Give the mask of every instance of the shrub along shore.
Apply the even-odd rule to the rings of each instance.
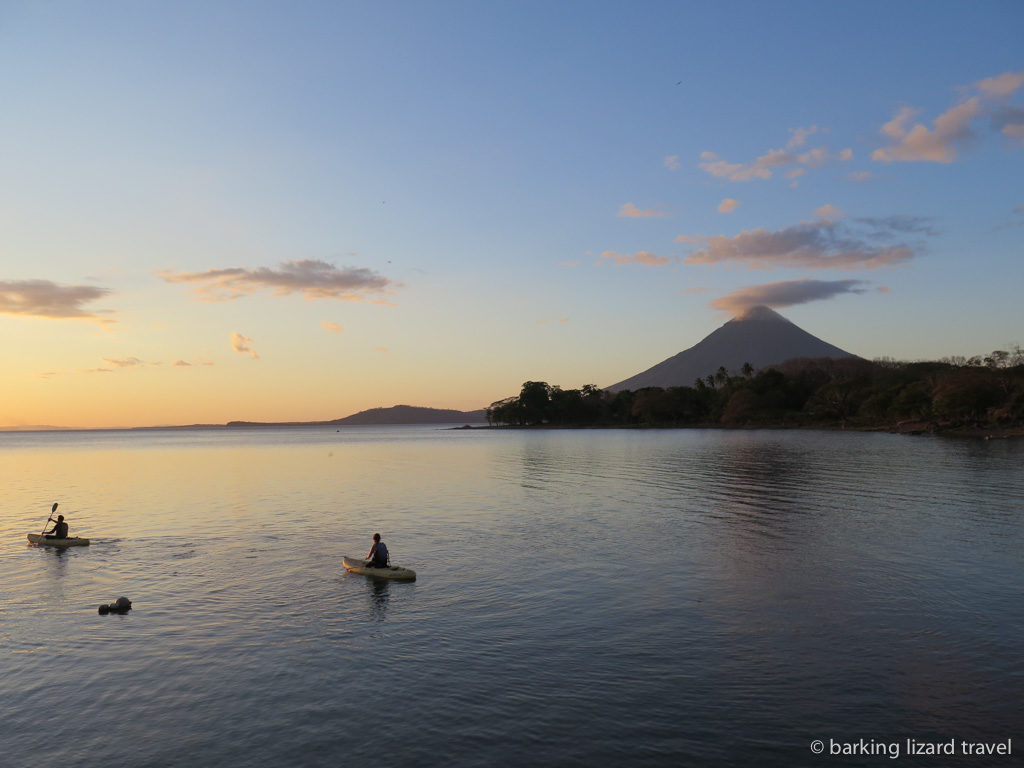
[[[830,428],[897,431],[907,433],[944,433],[986,437],[1024,435],[1024,352],[1018,348],[1011,352],[997,351],[986,357],[910,363],[889,360],[837,359],[798,359],[754,372],[748,363],[737,376],[724,369],[689,386],[608,392],[590,384],[578,389],[563,389],[545,382],[525,381],[519,395],[493,403],[486,411],[488,424],[522,427],[639,427]]]

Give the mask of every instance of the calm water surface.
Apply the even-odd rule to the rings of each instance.
[[[894,765],[890,758],[814,756],[811,741],[1013,741],[1013,757],[937,759],[900,755],[915,765],[1015,765],[1024,753],[1024,444],[813,432],[631,431],[470,431],[394,428],[0,434],[0,763],[4,766],[459,766]],[[342,571],[341,556],[366,554],[372,532],[381,531],[395,562],[418,570],[415,584],[380,583]],[[25,533],[40,531],[53,501],[93,546],[63,552],[25,545]],[[95,608],[124,594],[136,605],[127,616],[99,616]]]

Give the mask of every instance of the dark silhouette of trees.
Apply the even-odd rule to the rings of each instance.
[[[869,361],[858,359],[800,359],[757,371],[747,364],[734,377],[724,367],[689,386],[607,392],[590,383],[579,389],[566,389],[540,381],[525,381],[518,396],[494,402],[486,413],[490,424],[520,426],[835,426],[859,428],[897,428],[912,423],[916,430],[978,426],[1024,427],[1024,354],[1017,346],[1010,352],[997,350],[985,357],[951,358],[939,362],[903,363],[891,360]]]

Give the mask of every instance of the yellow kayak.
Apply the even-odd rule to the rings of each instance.
[[[381,578],[397,580],[412,581],[416,579],[416,572],[410,569],[396,566],[389,566],[385,568],[369,567],[365,559],[344,557],[343,562],[344,566],[348,572],[361,574],[377,578]]]
[[[47,536],[38,534],[27,534],[28,541],[35,544],[60,547],[81,546],[90,545],[90,540],[86,538],[73,537],[63,538],[48,538]]]

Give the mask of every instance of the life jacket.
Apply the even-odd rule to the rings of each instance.
[[[69,529],[68,523],[66,521],[62,521],[55,524],[54,535],[57,538],[67,538]]]
[[[384,566],[388,565],[389,559],[388,551],[386,545],[381,541],[376,543],[373,561],[374,565]]]

